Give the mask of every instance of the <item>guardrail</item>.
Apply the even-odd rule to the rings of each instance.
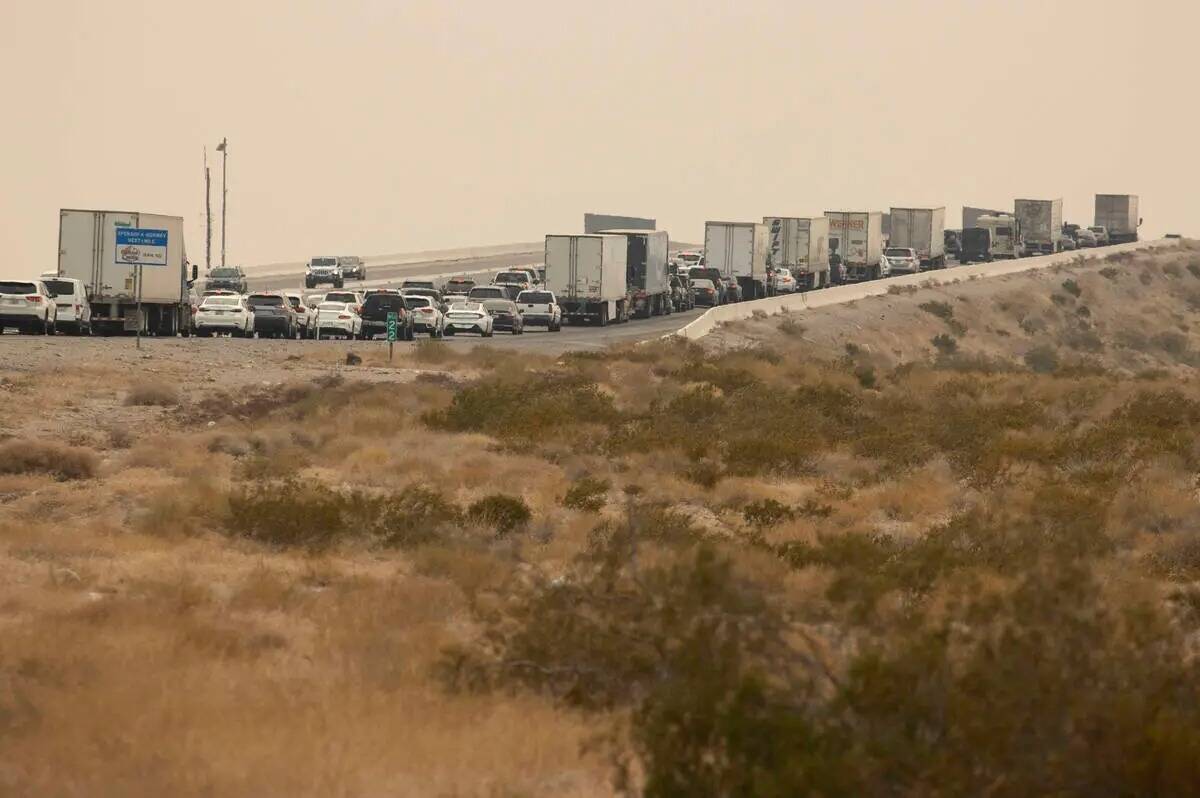
[[[974,277],[994,277],[1053,267],[1079,264],[1082,257],[1085,261],[1100,260],[1111,254],[1177,246],[1181,239],[1158,239],[1102,247],[1087,252],[1071,251],[1051,255],[958,266],[877,280],[714,307],[693,321],[665,337],[680,336],[690,339],[698,339],[709,333],[720,323],[751,318],[757,310],[772,315],[785,309],[790,312],[849,302],[873,296],[885,295],[892,286],[913,286],[917,287],[946,285]]]

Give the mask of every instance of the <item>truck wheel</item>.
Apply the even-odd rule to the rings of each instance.
[[[608,313],[608,309],[607,304],[601,307],[599,318],[599,325],[603,327],[607,326],[609,322]]]

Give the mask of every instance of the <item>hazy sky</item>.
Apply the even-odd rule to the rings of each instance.
[[[374,254],[538,239],[547,232],[577,231],[586,210],[654,216],[678,240],[701,241],[703,221],[922,204],[942,204],[956,225],[961,204],[1009,207],[1014,196],[1063,197],[1067,220],[1089,222],[1094,192],[1140,194],[1147,233],[1199,233],[1196,60],[1200,15],[1197,2],[894,0],[890,2],[654,2],[425,2],[262,0],[56,2],[0,0],[0,90],[5,111],[0,139],[0,275],[34,274],[54,267],[60,206],[151,211],[185,216],[189,259],[204,263],[202,149],[208,144],[219,198],[219,162],[212,149],[223,136],[230,138],[229,262],[255,264],[332,253]]]

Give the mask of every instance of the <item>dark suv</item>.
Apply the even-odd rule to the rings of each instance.
[[[390,313],[397,313],[397,340],[414,340],[414,315],[406,306],[400,292],[392,290],[379,290],[368,293],[363,302],[361,312],[363,336],[368,339],[387,332],[387,318]]]
[[[252,294],[247,298],[247,303],[254,315],[254,323],[253,328],[260,338],[295,338],[298,334],[298,326],[295,312],[292,308],[289,300],[280,292],[264,292]]]
[[[206,280],[206,290],[230,290],[240,294],[247,293],[247,280],[242,267],[231,266],[213,268],[209,273]]]

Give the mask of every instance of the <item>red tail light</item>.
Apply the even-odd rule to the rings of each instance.
[[[433,313],[433,308],[424,307],[420,308],[420,312],[425,313]]]
[[[351,319],[352,317],[351,315],[345,314],[340,314],[337,318],[344,320]]]
[[[35,303],[41,303],[42,299],[41,295],[27,295],[25,298],[27,301]]]

